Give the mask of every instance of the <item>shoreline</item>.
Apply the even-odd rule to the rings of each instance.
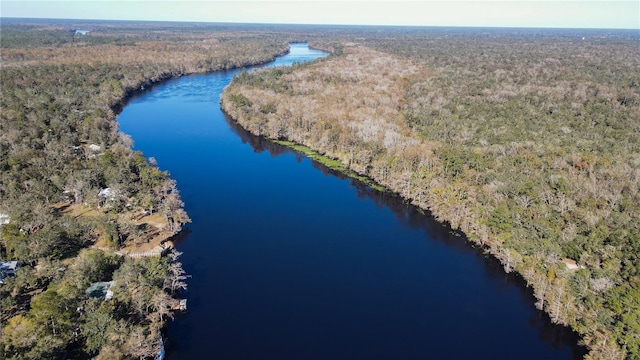
[[[290,51],[289,47],[273,56],[271,59],[254,63],[250,63],[250,62],[239,65],[228,66],[220,64],[213,68],[209,68],[201,71],[189,72],[174,72],[170,71],[162,74],[159,77],[143,80],[131,87],[124,89],[124,95],[120,98],[115,100],[108,105],[113,114],[114,118],[113,120],[117,122],[117,117],[128,104],[130,100],[137,96],[153,89],[153,87],[160,85],[165,82],[185,76],[200,75],[204,75],[222,71],[228,71],[267,64],[273,61],[278,57],[288,54]]]
[[[459,228],[453,228],[450,221],[437,218],[431,209],[418,206],[414,203],[414,199],[408,198],[397,192],[376,182],[373,178],[358,173],[339,160],[319,153],[308,146],[289,140],[277,140],[261,135],[256,135],[242,125],[222,108],[223,112],[227,118],[244,131],[251,135],[265,140],[304,155],[312,161],[316,162],[341,176],[356,181],[358,185],[366,188],[371,192],[376,192],[380,194],[387,194],[400,200],[405,204],[430,217],[435,221],[444,226],[459,237],[463,243],[478,254],[483,256],[488,267],[500,272],[504,276],[506,281],[516,285],[528,299],[528,303],[535,306],[536,299],[535,290],[521,273],[515,270],[505,271],[505,265],[496,254],[491,251],[490,243],[481,244],[473,240],[463,231]],[[582,357],[588,353],[588,348],[581,344],[582,336],[570,326],[553,322],[549,313],[536,307],[535,311],[542,317],[546,326],[550,326],[555,331],[567,332],[566,336],[572,337],[574,351]]]
[[[228,67],[219,65],[217,67],[201,71],[188,73],[180,72],[167,72],[156,78],[143,80],[132,87],[124,88],[124,96],[112,102],[109,106],[111,112],[110,116],[112,121],[119,125],[117,119],[119,115],[133,98],[148,91],[152,91],[155,86],[159,86],[168,81],[185,76],[200,75],[210,74],[221,71],[228,71],[267,64],[274,61],[279,57],[290,53],[290,45],[287,48],[272,56],[270,59],[253,63],[248,62],[241,65]],[[187,228],[181,228],[181,230],[164,239],[161,243],[172,242],[171,246],[162,250],[159,256],[164,257],[170,252],[176,249],[177,245],[172,241],[190,230]],[[163,359],[166,353],[166,346],[165,342],[167,326],[172,321],[174,316],[171,316],[169,321],[164,322],[158,333],[161,348],[158,353],[158,358]],[[146,256],[137,256],[140,254],[123,254],[120,255],[136,260]],[[295,42],[289,42],[288,45]],[[129,135],[123,132],[124,135]],[[172,296],[176,300],[177,298]]]
[[[430,200],[412,197],[400,188],[394,188],[389,180],[380,182],[368,174],[375,174],[376,164],[372,161],[365,167],[361,164],[359,172],[346,158],[335,151],[324,149],[316,149],[309,142],[297,143],[301,138],[293,139],[287,136],[277,139],[271,138],[268,133],[255,128],[254,118],[264,122],[271,121],[260,117],[260,113],[246,113],[241,110],[229,98],[231,86],[228,86],[223,93],[220,102],[224,113],[241,128],[255,136],[264,138],[272,142],[294,150],[350,178],[356,179],[373,188],[372,184],[375,184],[375,190],[388,191],[401,197],[408,203],[431,214],[437,221],[457,230],[464,235],[465,242],[475,248],[481,249],[484,254],[490,255],[492,260],[501,264],[503,273],[507,275],[515,274],[518,278],[520,283],[527,289],[527,293],[532,295],[531,304],[546,315],[554,325],[567,330],[578,336],[581,341],[576,341],[576,349],[580,349],[587,353],[589,349],[581,343],[584,338],[576,329],[576,324],[552,320],[552,310],[544,302],[544,292],[541,298],[535,285],[535,274],[528,274],[517,268],[510,263],[510,250],[504,247],[494,239],[482,239],[480,235],[467,225],[463,231],[461,224],[457,224],[444,213],[435,208]],[[244,96],[242,90],[238,90],[239,95]],[[249,102],[255,100],[250,98]],[[372,167],[374,171],[370,171]]]
[[[12,353],[47,351],[58,354],[70,352],[98,358],[158,350],[158,337],[146,334],[149,329],[164,332],[175,311],[164,305],[179,298],[186,274],[171,241],[182,237],[190,231],[182,226],[190,221],[171,176],[141,152],[134,150],[128,134],[119,130],[118,116],[134,97],[164,82],[187,75],[205,74],[268,63],[291,51],[285,42],[254,39],[246,43],[234,44],[234,51],[214,53],[212,62],[200,62],[196,56],[182,59],[182,64],[159,58],[151,63],[129,64],[119,57],[106,58],[96,64],[83,62],[73,57],[87,53],[68,53],[66,60],[73,59],[74,63],[56,62],[54,57],[50,63],[22,64],[6,69],[8,98],[18,103],[19,87],[11,82],[21,74],[28,80],[33,71],[49,70],[51,75],[32,81],[26,88],[38,86],[39,94],[49,95],[51,106],[14,126],[19,130],[33,126],[42,116],[51,133],[55,127],[49,122],[66,120],[70,127],[80,124],[86,126],[78,140],[72,137],[67,147],[68,134],[63,131],[58,135],[65,140],[53,142],[70,160],[79,162],[78,171],[113,169],[130,166],[131,177],[138,176],[136,186],[116,203],[103,205],[112,199],[103,200],[97,191],[122,184],[131,179],[102,179],[103,183],[82,184],[64,193],[76,191],[73,195],[60,198],[86,209],[70,215],[49,206],[54,200],[47,199],[42,211],[49,215],[47,224],[39,223],[24,231],[20,227],[29,221],[16,216],[12,226],[21,231],[15,247],[3,247],[8,257],[26,261],[23,271],[39,281],[25,283],[23,273],[2,286],[2,293],[13,292],[6,300],[13,300],[15,304],[3,301],[3,318],[8,319],[0,328],[6,336],[0,342],[3,347],[0,353],[10,357]],[[54,301],[68,301],[76,311],[68,314],[58,312],[55,316],[69,316],[69,326],[54,330],[60,341],[53,344],[13,341],[21,325],[32,320],[38,305]],[[81,236],[60,237],[59,243],[74,248],[63,254],[16,252],[17,245],[29,247],[39,229],[64,231],[70,222]],[[110,328],[94,334],[77,334],[78,330],[99,314],[110,314],[112,304],[131,307],[130,311],[109,317],[108,322],[125,322],[133,337],[112,337]],[[92,300],[84,295],[85,285],[81,282],[71,282],[72,277],[90,283],[108,281],[115,283],[115,298],[111,304]],[[74,272],[76,263],[84,265],[98,257],[104,273]],[[78,174],[70,170],[67,161],[48,170],[49,174],[60,172],[71,179]],[[14,116],[29,114],[30,107],[22,107],[12,112],[5,109],[9,121]],[[49,261],[59,265],[55,277],[45,277]],[[161,217],[153,222],[139,221],[148,210]],[[74,104],[59,104],[62,90],[65,96],[78,98]],[[29,56],[38,56],[40,51],[56,51],[45,46],[36,48]],[[135,302],[129,299],[143,294],[154,298]],[[64,76],[66,86],[51,85],[52,81]],[[167,197],[171,197],[172,206],[165,209],[160,207]],[[148,195],[147,203],[134,197],[140,194]],[[46,332],[46,323],[34,330]],[[96,159],[105,153],[110,156],[108,160]],[[17,172],[26,166],[6,169]],[[13,204],[8,201],[4,205],[12,210]],[[94,342],[87,347],[84,338]],[[139,341],[137,346],[129,346],[132,341]],[[75,93],[67,89],[73,83]],[[63,151],[71,147],[71,155]],[[61,291],[77,291],[77,295]],[[151,280],[142,277],[148,273]]]
[[[396,193],[380,184],[368,176],[357,173],[339,160],[324,155],[303,144],[299,144],[289,140],[282,140],[266,138],[268,140],[291,149],[295,151],[303,154],[307,157],[319,163],[348,177],[356,180],[380,192],[391,192]]]

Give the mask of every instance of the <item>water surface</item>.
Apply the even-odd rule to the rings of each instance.
[[[574,347],[576,339],[566,331],[549,325],[547,317],[534,309],[532,296],[512,277],[505,276],[497,264],[486,258],[445,227],[390,194],[382,194],[333,173],[297,153],[250,135],[224,117],[219,107],[220,93],[236,71],[183,77],[163,83],[132,99],[118,118],[121,130],[133,136],[137,149],[152,157],[176,179],[192,223],[178,245],[186,271],[192,275],[187,295],[189,310],[169,325],[167,333],[168,359],[481,359],[570,359],[581,355]],[[269,65],[283,65],[315,59],[326,54],[294,43],[289,54]]]

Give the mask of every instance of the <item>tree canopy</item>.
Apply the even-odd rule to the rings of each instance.
[[[300,143],[330,158],[337,159],[361,175],[365,175],[459,229],[502,262],[506,271],[518,271],[533,289],[538,307],[545,310],[554,322],[568,325],[582,335],[592,358],[639,358],[640,341],[635,310],[640,303],[638,261],[640,238],[640,76],[640,51],[637,33],[626,31],[576,33],[570,30],[428,29],[410,28],[317,40],[313,46],[333,50],[334,57],[276,72],[270,69],[239,74],[223,94],[223,108],[242,126],[257,135]],[[567,267],[575,260],[577,269]]]

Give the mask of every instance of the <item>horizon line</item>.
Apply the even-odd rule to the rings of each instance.
[[[108,19],[86,18],[55,18],[33,17],[0,16],[0,27],[3,19],[12,20],[33,20],[56,21],[85,21],[108,22],[171,23],[194,24],[225,24],[248,25],[281,25],[304,26],[339,26],[356,27],[360,26],[367,27],[395,27],[418,28],[463,28],[486,29],[559,29],[567,30],[571,29],[576,30],[611,30],[634,31],[640,32],[640,28],[580,27],[524,26],[514,26],[496,25],[492,26],[480,25],[431,25],[399,24],[359,24],[337,23],[304,23],[282,22],[250,22],[228,21],[185,20],[131,19]]]

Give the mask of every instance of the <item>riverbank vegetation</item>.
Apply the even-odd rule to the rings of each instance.
[[[640,52],[638,31],[559,30],[392,29],[376,32],[364,31],[337,39],[316,39],[315,46],[331,50],[334,56],[309,64],[239,74],[222,96],[223,110],[254,134],[300,144],[341,162],[355,172],[365,175],[467,234],[468,238],[500,260],[506,272],[517,271],[533,289],[539,309],[544,309],[555,323],[568,325],[581,335],[592,359],[640,359],[640,141]]]
[[[101,359],[152,358],[160,350],[160,331],[176,306],[174,296],[186,287],[186,275],[168,241],[190,220],[183,207],[176,182],[156,166],[155,161],[132,149],[132,140],[117,130],[116,113],[130,95],[164,79],[193,73],[226,69],[264,62],[285,51],[289,33],[270,34],[259,29],[191,24],[26,21],[3,19],[0,31],[1,61],[0,84],[0,260],[18,260],[17,275],[4,277],[0,289],[0,358],[12,359],[97,358]],[[90,29],[85,36],[73,29]]]
[[[240,74],[223,96],[224,109],[253,133],[302,145],[373,180],[466,233],[470,239],[501,260],[506,271],[518,271],[534,290],[538,307],[547,311],[553,321],[575,328],[590,350],[589,358],[638,358],[640,353],[639,181],[640,57],[637,32],[581,30],[564,31],[331,27],[317,33],[317,27],[216,24],[59,22],[2,19],[0,34],[0,260],[19,260],[17,276],[5,278],[0,288],[0,357],[11,359],[72,358],[153,358],[160,346],[159,331],[172,314],[173,295],[185,287],[185,275],[175,253],[168,257],[133,257],[126,254],[152,251],[188,222],[175,182],[150,159],[131,149],[132,141],[118,131],[115,115],[130,95],[167,78],[264,62],[285,51],[287,41],[311,39],[316,47],[330,50],[334,56],[313,63]],[[103,300],[108,288],[113,298]],[[90,30],[85,36],[73,29]]]

